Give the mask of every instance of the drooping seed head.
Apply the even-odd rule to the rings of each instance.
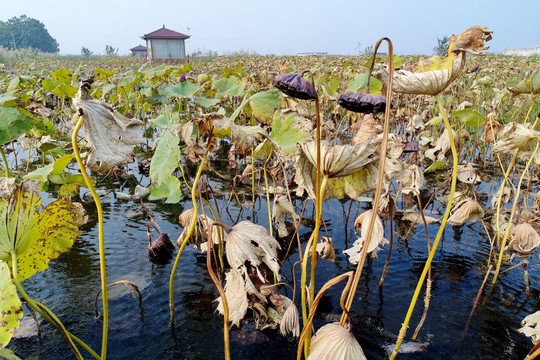
[[[278,76],[273,79],[274,86],[284,93],[290,96],[298,99],[309,100],[313,100],[317,97],[315,89],[313,85],[307,80],[303,78],[299,75],[294,73],[287,73]]]

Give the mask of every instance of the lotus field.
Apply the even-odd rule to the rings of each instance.
[[[375,44],[375,53],[361,56],[219,57],[182,64],[147,63],[124,57],[79,60],[59,57],[12,57],[0,64],[0,358],[191,359],[346,359],[403,358],[534,359],[540,354],[540,266],[536,250],[540,244],[540,123],[540,61],[536,58],[507,57],[485,54],[493,30],[477,25],[451,38],[446,57],[396,56],[390,39],[383,38]]]

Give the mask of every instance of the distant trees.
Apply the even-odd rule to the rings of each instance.
[[[105,55],[108,56],[114,56],[118,54],[118,49],[116,49],[113,47],[109,45],[106,45],[105,50]]]
[[[94,53],[87,48],[83,46],[81,49],[81,55],[85,57],[88,57],[92,55]]]
[[[433,48],[433,51],[435,55],[444,56],[446,55],[449,42],[449,40],[448,36],[445,36],[441,39],[437,38],[437,42],[438,42],[437,46]]]
[[[48,32],[43,23],[35,19],[27,17],[26,15],[22,15],[19,17],[13,17],[6,22],[0,21],[0,46],[12,50],[24,48],[30,48],[37,49],[43,52],[56,53],[60,50],[57,42]]]

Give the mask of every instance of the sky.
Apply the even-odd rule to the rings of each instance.
[[[458,34],[475,25],[488,26],[493,32],[493,39],[488,44],[491,52],[500,53],[506,48],[540,46],[540,0],[400,0],[334,0],[330,1],[314,0],[216,0],[178,1],[104,0],[77,1],[69,0],[2,0],[0,21],[24,14],[41,21],[59,44],[61,54],[80,54],[83,46],[98,54],[104,54],[106,45],[117,47],[119,55],[128,55],[130,48],[146,43],[140,37],[164,26],[172,30],[191,35],[186,44],[187,53],[212,50],[220,54],[242,50],[248,50],[259,54],[292,55],[305,52],[324,52],[337,55],[356,55],[375,43],[381,37],[390,37],[396,54],[432,54],[438,38]],[[380,51],[385,52],[385,44]]]

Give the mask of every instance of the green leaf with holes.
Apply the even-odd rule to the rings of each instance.
[[[11,275],[8,263],[0,260],[0,349],[3,349],[9,342],[15,332],[18,328],[23,314],[22,305],[18,296],[16,288],[11,279]],[[1,351],[0,353],[0,358],[3,358]]]
[[[84,210],[80,204],[71,202],[69,199],[59,199],[47,205],[39,215],[38,221],[30,233],[31,242],[25,252],[18,256],[17,265],[20,282],[48,268],[48,263],[70,249],[74,241],[79,234],[78,225],[84,223]]]

